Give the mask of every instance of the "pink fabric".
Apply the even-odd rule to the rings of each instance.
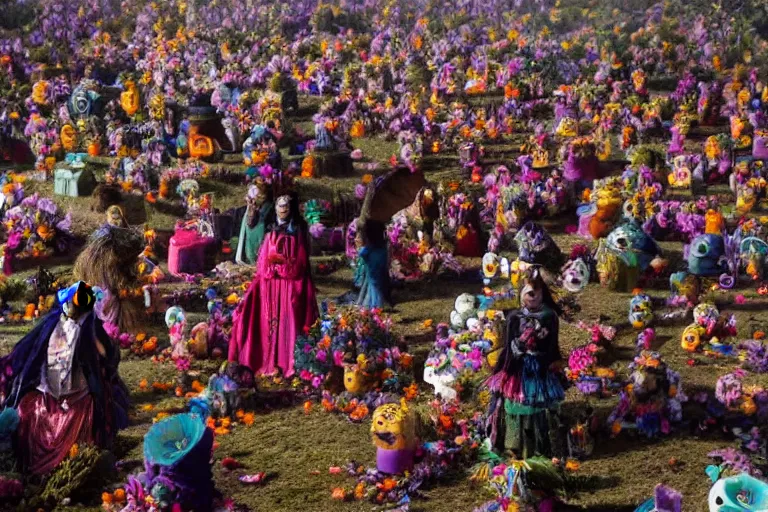
[[[583,237],[591,239],[592,237],[589,227],[594,214],[584,214],[579,217],[578,226],[578,234]]]
[[[524,398],[521,379],[514,375],[507,375],[506,372],[497,372],[487,379],[486,385],[490,392],[501,393],[504,397],[517,402],[522,402]]]
[[[18,406],[20,421],[18,429],[19,448],[24,461],[24,465],[32,474],[47,474],[64,460],[75,443],[86,444],[93,443],[93,400],[86,390],[57,400],[52,396],[35,390],[25,395]],[[66,398],[67,408],[61,407]]]
[[[294,374],[294,349],[296,338],[317,321],[318,313],[314,285],[311,279],[306,236],[302,234],[294,236],[282,233],[270,232],[266,237],[260,249],[256,273],[244,297],[234,314],[228,357],[229,360],[247,366],[257,374],[274,374],[279,367],[287,378]]]
[[[215,238],[201,236],[196,230],[190,229],[176,229],[175,234],[171,237],[169,245],[168,263],[168,267],[171,274],[175,275],[186,273],[192,274],[208,270],[206,254],[211,250],[216,242]]]

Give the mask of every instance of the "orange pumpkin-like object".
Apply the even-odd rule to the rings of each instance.
[[[122,108],[129,116],[133,116],[138,111],[139,105],[139,92],[134,81],[125,81],[125,91],[122,92],[120,96],[120,103]]]
[[[189,131],[189,136],[188,136],[190,156],[194,158],[207,158],[212,156],[214,152],[214,148],[212,139],[206,136],[199,134],[197,127],[191,127]]]
[[[68,152],[73,150],[77,145],[77,134],[73,126],[69,124],[65,124],[61,129],[60,134],[61,143],[63,148]]]

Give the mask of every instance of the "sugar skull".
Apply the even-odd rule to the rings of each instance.
[[[638,329],[643,329],[649,326],[653,319],[652,303],[650,297],[644,294],[637,294],[630,300],[629,317],[628,315],[629,321],[633,328]]]
[[[360,394],[369,391],[372,386],[373,382],[372,376],[364,372],[359,365],[355,364],[356,365],[344,365],[344,386],[346,391],[353,394]]]
[[[693,318],[695,323],[702,326],[714,325],[720,317],[720,313],[716,306],[710,303],[703,303],[696,306],[693,311]]]
[[[754,510],[768,510],[768,484],[751,476],[747,472],[725,478],[720,478],[720,469],[716,466],[708,466],[707,471],[714,483],[709,493],[708,502],[709,512],[732,512]]]
[[[416,445],[416,423],[415,416],[406,404],[389,403],[378,407],[373,413],[371,429],[374,444],[377,448],[385,450],[397,450],[414,449]]]
[[[723,236],[712,234],[703,234],[694,238],[689,247],[687,260],[689,269],[689,272],[697,276],[710,277],[715,276],[727,271],[727,267],[723,259],[725,248]]]
[[[670,277],[670,286],[672,294],[684,297],[691,303],[696,303],[698,299],[700,288],[699,279],[695,276],[686,272],[675,272]]]
[[[499,271],[499,256],[492,252],[487,252],[483,257],[482,261],[483,275],[487,285],[490,281],[490,280],[496,277]]]
[[[695,323],[685,328],[681,337],[681,345],[683,349],[689,352],[696,352],[701,345],[702,338],[705,333],[705,329],[701,326]]]
[[[669,185],[675,188],[688,188],[691,184],[692,171],[691,171],[689,158],[685,155],[678,155],[673,160],[673,169],[668,178]]]
[[[651,263],[660,253],[660,249],[654,240],[642,230],[638,224],[634,222],[627,222],[614,229],[606,238],[606,246],[621,255],[630,265],[637,266],[642,273],[649,267]]]
[[[569,117],[564,117],[560,122],[557,127],[556,132],[557,135],[563,137],[576,137],[578,134],[578,122],[575,118]]]
[[[568,291],[572,293],[579,293],[585,289],[589,281],[591,272],[587,263],[582,258],[578,258],[568,262],[563,269],[562,276],[562,286]]]

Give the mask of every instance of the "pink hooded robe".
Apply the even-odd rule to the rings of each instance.
[[[235,311],[228,353],[229,360],[248,367],[257,374],[274,374],[279,367],[287,378],[294,374],[294,349],[296,338],[303,333],[304,329],[312,326],[318,317],[318,312],[314,287],[310,274],[308,245],[306,233],[289,234],[283,231],[271,231],[266,235],[258,256],[256,273],[243,299]]]

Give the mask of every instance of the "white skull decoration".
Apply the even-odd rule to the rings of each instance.
[[[455,302],[455,308],[451,313],[450,318],[452,327],[456,329],[463,329],[468,319],[474,317],[476,313],[476,298],[473,294],[465,293],[458,296]]]
[[[456,377],[451,371],[438,374],[433,366],[426,366],[424,370],[424,382],[425,382],[433,386],[435,390],[435,395],[440,397],[445,400],[455,400],[457,397],[457,391],[451,387],[455,381]]]

